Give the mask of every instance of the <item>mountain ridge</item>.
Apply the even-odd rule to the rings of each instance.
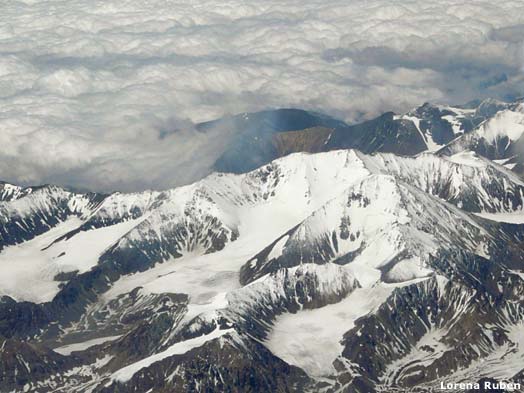
[[[524,252],[524,182],[518,173],[466,147],[445,154],[439,149],[404,156],[374,151],[370,154],[351,149],[286,154],[246,173],[214,173],[193,184],[166,190],[108,194],[80,193],[55,186],[24,188],[2,183],[0,209],[0,391],[140,392],[235,391],[347,392],[412,391],[435,388],[440,380],[479,377],[521,381],[524,341],[518,331],[524,320]],[[410,124],[408,134],[419,142],[440,141],[436,134],[446,135],[439,120],[453,110],[425,105],[418,122],[385,114],[385,124]],[[457,109],[456,115],[467,125],[478,110],[496,117],[518,110],[487,102],[481,109]],[[472,134],[489,119],[468,131],[455,124],[454,142]],[[320,130],[315,143],[325,143],[331,128],[307,129],[306,136]],[[315,150],[309,140],[291,136],[300,148]],[[289,152],[284,142],[279,152]],[[482,359],[488,365],[479,372]]]

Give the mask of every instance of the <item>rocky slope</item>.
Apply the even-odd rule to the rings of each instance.
[[[341,149],[357,149],[365,153],[385,152],[408,156],[427,151],[433,152],[442,148],[452,141],[477,129],[484,121],[493,117],[499,112],[512,108],[515,104],[488,99],[459,107],[435,105],[427,103],[404,114],[386,113],[374,119],[353,125],[316,113],[290,109],[245,114],[226,118],[196,126],[203,132],[214,127],[230,130],[228,133],[235,135],[230,146],[225,150],[215,164],[213,169],[224,172],[244,173],[257,168],[273,160],[295,152],[309,152],[313,153]]]

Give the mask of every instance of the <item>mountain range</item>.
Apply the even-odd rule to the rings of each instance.
[[[506,164],[514,164],[516,171],[522,174],[522,156],[523,146],[521,126],[522,122],[520,107],[521,100],[509,103],[488,99],[480,102],[472,102],[459,107],[440,106],[427,103],[403,115],[397,115],[391,112],[386,113],[374,119],[355,125],[349,125],[341,121],[320,114],[294,109],[283,109],[228,117],[214,122],[199,124],[196,128],[202,131],[215,127],[226,128],[233,134],[237,136],[215,163],[214,170],[222,172],[243,173],[253,170],[277,158],[296,152],[305,152],[314,153],[342,149],[356,149],[367,154],[378,152],[391,153],[406,156],[412,156],[426,151],[449,155],[461,151],[470,150],[489,159],[502,161]],[[504,134],[507,129],[515,130],[509,135]],[[478,126],[490,119],[483,127]]]
[[[215,172],[195,183],[169,190],[128,193],[79,192],[54,185],[24,187],[6,183],[0,184],[0,392],[170,392],[429,392],[448,382],[503,381],[524,384],[524,103],[487,100],[456,107],[425,104],[405,114],[388,113],[354,126],[318,113],[287,109],[231,116],[196,126],[203,133],[218,126],[235,130],[236,137],[214,164]]]

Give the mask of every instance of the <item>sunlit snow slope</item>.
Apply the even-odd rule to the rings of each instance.
[[[127,194],[82,194],[52,186],[25,188],[2,183],[0,191],[0,359],[0,391],[58,392],[317,391],[371,392],[436,386],[444,379],[474,379],[483,363],[482,376],[518,381],[522,379],[524,350],[518,330],[523,322],[524,260],[524,183],[517,173],[473,149],[452,149],[448,144],[449,154],[425,152],[409,158],[388,154],[367,155],[355,150],[291,154],[245,174],[215,173],[196,183],[175,189]],[[468,127],[473,110],[425,106],[402,118],[415,123],[428,146],[438,143],[441,120],[447,122],[456,141],[484,130],[500,130],[498,116],[517,122],[519,107],[503,108],[490,120]],[[519,129],[512,129],[507,140],[515,141]]]

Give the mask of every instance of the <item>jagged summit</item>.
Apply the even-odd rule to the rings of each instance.
[[[451,155],[466,151],[472,151],[480,155],[496,162],[521,175],[524,173],[524,104],[517,102],[499,111],[481,124],[474,130],[470,133],[454,140],[440,150],[438,154],[445,155]]]
[[[491,99],[481,101],[462,106],[449,106],[426,103],[403,114],[388,112],[374,119],[351,125],[317,113],[288,109],[239,115],[215,122],[206,123],[201,127],[203,131],[215,126],[234,130],[235,137],[230,147],[225,150],[214,166],[215,170],[226,172],[241,173],[247,172],[285,155],[300,151],[318,152],[342,149],[356,149],[368,154],[383,152],[409,156],[426,151],[435,152],[457,138],[475,130],[486,120],[491,118],[501,111],[513,108],[519,102],[507,103]]]

